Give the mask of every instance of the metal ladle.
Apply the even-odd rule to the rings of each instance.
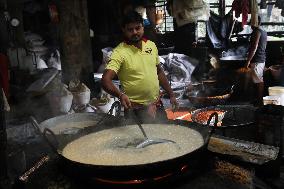
[[[156,138],[154,139],[149,139],[148,136],[147,136],[145,131],[140,122],[141,121],[139,121],[137,116],[133,110],[129,110],[132,112],[133,116],[133,118],[135,122],[138,126],[142,133],[144,137],[144,141],[143,141],[136,146],[136,148],[143,148],[147,146],[161,143],[176,143],[176,142],[171,140],[165,139]]]

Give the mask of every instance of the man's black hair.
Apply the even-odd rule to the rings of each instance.
[[[127,25],[125,24],[134,23],[141,23],[143,26],[143,19],[142,17],[138,12],[134,11],[130,11],[128,12],[124,15],[122,19],[121,26],[124,27]]]

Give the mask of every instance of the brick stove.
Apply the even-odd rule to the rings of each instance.
[[[56,164],[56,160],[51,161],[38,170],[36,174],[32,175],[27,182],[27,183],[19,185],[13,188],[29,189],[38,188],[70,189],[99,188],[117,189],[124,188],[160,188],[183,189],[191,188],[196,189],[216,188],[221,189],[225,188],[236,189],[250,189],[255,188],[254,183],[254,172],[253,168],[243,167],[237,164],[222,160],[215,156],[210,159],[206,164],[207,166],[195,171],[193,175],[192,172],[188,172],[189,167],[185,167],[178,173],[166,176],[162,178],[150,180],[137,184],[137,180],[118,184],[94,179],[93,181],[88,182],[84,180],[78,180],[64,175],[58,168]]]
[[[82,180],[68,176],[61,171],[58,160],[56,156],[52,157],[37,170],[27,178],[25,183],[21,182],[14,185],[14,189],[33,189],[35,188],[70,189],[99,188],[101,189],[105,188],[109,189],[132,188],[160,188],[183,189],[189,188],[194,189],[218,188],[219,189],[227,188],[234,189],[251,189],[256,188],[255,181],[255,167],[249,164],[239,161],[232,161],[225,156],[217,153],[208,152],[205,156],[204,163],[199,168],[192,171],[190,167],[186,165],[180,169],[180,171],[174,173],[163,175],[158,178],[154,178],[151,180],[147,180],[140,183],[139,180],[130,181],[121,183],[118,183],[102,180],[95,178],[87,182],[86,180]],[[41,154],[36,154],[35,147],[39,148],[39,144],[32,144],[31,142],[30,147],[27,147],[26,151],[34,152],[33,161],[38,160],[45,156]],[[257,182],[265,186],[261,181]],[[42,147],[46,148],[45,143]]]

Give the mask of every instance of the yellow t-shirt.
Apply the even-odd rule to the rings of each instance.
[[[106,68],[115,71],[120,81],[124,91],[131,101],[142,104],[148,104],[157,100],[159,93],[159,84],[157,72],[157,67],[156,67],[159,63],[159,59],[157,47],[152,41],[148,40],[142,40],[142,50],[139,49],[132,45],[128,45],[127,43],[123,42],[121,43],[114,49]]]

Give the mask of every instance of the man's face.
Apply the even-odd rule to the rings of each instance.
[[[135,43],[139,42],[142,38],[144,34],[144,28],[142,24],[140,23],[128,23],[130,24],[126,24],[124,28],[122,29],[124,34],[126,38],[129,42]]]

